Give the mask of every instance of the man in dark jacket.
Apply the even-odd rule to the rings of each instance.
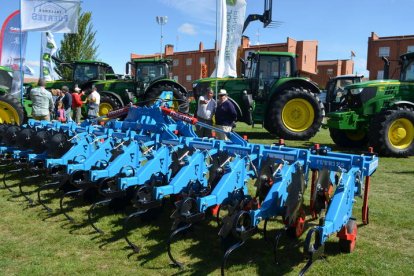
[[[220,92],[218,94],[218,99],[216,111],[215,115],[216,127],[221,129],[227,132],[231,132],[234,126],[237,119],[237,113],[233,104],[228,98],[228,95],[225,89],[220,89]],[[217,133],[216,136],[219,139],[224,140],[228,140],[227,135],[223,133]]]
[[[69,92],[69,88],[67,86],[63,86],[62,89],[63,96],[62,101],[65,110],[66,118],[66,122],[68,122],[72,121],[71,114],[72,100],[72,96]]]

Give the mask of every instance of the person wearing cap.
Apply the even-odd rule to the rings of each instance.
[[[34,88],[30,92],[29,96],[32,103],[32,117],[37,120],[45,120],[50,121],[50,114],[53,113],[54,104],[51,92],[45,89],[46,83],[45,79],[39,79],[38,83],[38,87]]]
[[[72,100],[72,96],[69,92],[69,88],[67,86],[63,86],[61,90],[63,94],[62,102],[64,107],[66,119],[66,122],[68,122],[72,121],[71,114]]]
[[[217,106],[216,102],[213,98],[214,92],[211,87],[209,87],[206,92],[205,96],[200,96],[198,100],[197,115],[197,117],[198,121],[211,125],[212,125],[212,119],[215,112]],[[196,131],[198,136],[201,137],[211,137],[212,135],[211,129],[206,128],[198,126],[196,126]]]
[[[235,108],[228,98],[227,90],[221,88],[218,94],[218,99],[216,111],[215,115],[216,127],[221,129],[227,132],[231,132],[234,126],[237,119],[237,113]],[[218,139],[224,140],[228,140],[228,139],[226,134],[217,132],[216,135]]]
[[[74,113],[75,121],[78,125],[80,123],[81,119],[81,108],[83,104],[81,97],[84,94],[82,93],[80,88],[76,86],[73,93],[72,94],[72,108]]]
[[[99,115],[100,96],[95,85],[92,86],[92,91],[89,95],[86,100],[86,102],[88,106],[88,119],[94,119],[98,117]]]

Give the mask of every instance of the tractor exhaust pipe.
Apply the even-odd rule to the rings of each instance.
[[[387,57],[386,59],[383,55],[382,60],[384,62],[384,66],[383,70],[384,72],[383,76],[383,79],[389,79],[389,72],[390,62]]]

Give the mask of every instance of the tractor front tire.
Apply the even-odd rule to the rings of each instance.
[[[397,109],[387,110],[380,113],[373,118],[370,128],[369,135],[369,141],[374,150],[384,156],[405,157],[410,156],[414,154],[414,112],[412,108],[404,107],[400,107]]]
[[[265,128],[271,133],[275,133],[279,138],[294,140],[307,140],[314,136],[318,131],[320,129],[324,113],[324,109],[318,98],[314,94],[307,90],[302,88],[291,88],[285,90],[271,100],[267,117],[265,123]]]
[[[24,110],[22,105],[17,98],[7,94],[5,95],[1,95],[0,98],[0,123],[4,123],[20,125],[24,122],[25,116]]]
[[[173,92],[174,104],[174,109],[175,109],[183,113],[188,113],[189,111],[189,105],[186,97],[180,90],[175,87],[168,85],[160,85],[152,87],[145,92],[143,100],[145,104],[145,105],[149,106],[153,104],[158,97],[160,96],[163,91],[171,91]]]
[[[107,95],[102,95],[101,98],[99,108],[99,116],[102,116],[108,114],[110,111],[119,109],[123,107],[121,103],[115,98],[111,96]]]
[[[357,131],[349,131],[330,128],[329,130],[331,139],[332,139],[335,144],[341,147],[348,148],[360,148],[366,146],[368,142],[368,138],[365,132]]]

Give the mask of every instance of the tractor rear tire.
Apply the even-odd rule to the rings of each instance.
[[[175,87],[168,85],[159,85],[151,88],[146,91],[143,98],[145,105],[149,106],[160,96],[163,91],[173,91],[174,105],[177,108],[173,108],[183,113],[188,113],[189,111],[189,104],[187,101],[186,95],[183,94],[180,90]]]
[[[24,122],[25,116],[24,110],[22,105],[17,98],[14,97],[8,94],[4,95],[0,95],[0,123],[4,123],[20,125]]]
[[[314,136],[320,129],[324,113],[323,105],[313,93],[303,88],[291,88],[285,90],[271,100],[267,118],[265,122],[265,128],[271,133],[275,133],[279,138],[294,140],[307,140]]]
[[[348,148],[361,148],[367,145],[368,141],[367,133],[359,132],[342,130],[331,128],[329,130],[331,138],[335,144],[341,147]]]
[[[369,134],[369,141],[374,150],[384,156],[405,157],[410,156],[414,154],[414,113],[413,109],[406,107],[400,107],[397,109],[384,111],[374,117],[371,124]]]
[[[102,95],[101,98],[99,108],[99,116],[102,116],[108,114],[108,112],[119,109],[123,107],[121,103],[115,98],[111,96],[107,95]]]

